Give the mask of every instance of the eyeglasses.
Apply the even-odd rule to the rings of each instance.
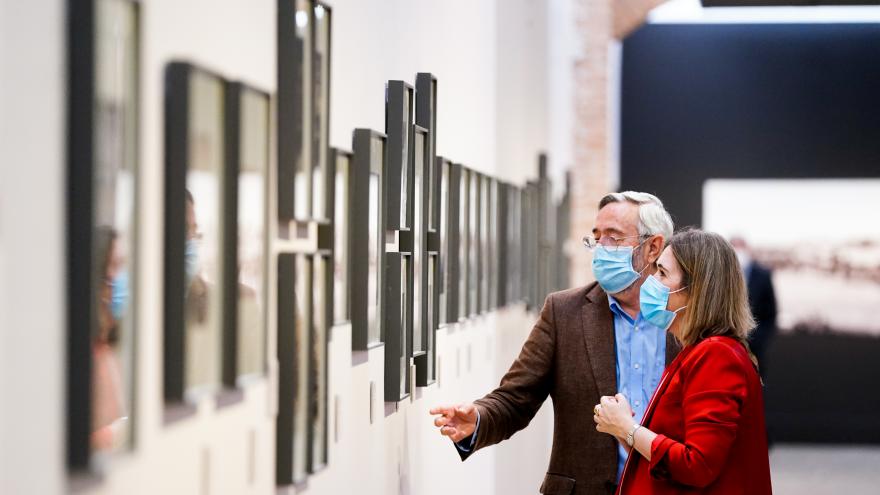
[[[585,247],[591,251],[600,245],[607,248],[616,249],[627,246],[621,246],[621,243],[628,239],[637,238],[648,238],[652,236],[648,235],[636,235],[621,237],[603,236],[597,239],[592,235],[586,235],[582,240]]]

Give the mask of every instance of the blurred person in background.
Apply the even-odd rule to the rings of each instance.
[[[674,235],[657,262],[657,273],[647,279],[641,288],[640,301],[642,312],[649,321],[669,331],[683,346],[681,352],[667,368],[641,423],[635,417],[625,394],[604,397],[593,407],[596,429],[612,436],[632,450],[620,483],[619,494],[736,494],[763,495],[772,493],[771,486],[762,387],[755,357],[750,351],[747,338],[755,324],[749,308],[744,278],[732,246],[721,235],[697,230],[689,230]]]
[[[672,219],[659,199],[651,194],[629,191],[608,194],[601,200],[591,235],[584,238],[584,245],[593,252],[592,270],[597,281],[586,286],[553,293],[547,297],[540,315],[518,357],[495,390],[473,403],[439,406],[430,410],[442,435],[450,437],[463,461],[482,448],[501,442],[527,426],[549,395],[553,399],[554,433],[549,469],[539,490],[546,494],[611,495],[616,489],[628,452],[611,437],[598,432],[589,421],[591,407],[603,396],[623,392],[632,398],[636,420],[640,419],[665,367],[677,354],[679,347],[672,336],[646,318],[639,308],[639,290],[643,283],[656,269],[656,262],[673,231]]]
[[[772,272],[753,258],[752,252],[744,238],[735,235],[730,242],[734,249],[747,283],[749,303],[756,325],[749,342],[752,350],[759,362],[762,378],[766,379],[767,368],[766,357],[766,351],[776,331],[777,308],[774,288],[772,280]]]

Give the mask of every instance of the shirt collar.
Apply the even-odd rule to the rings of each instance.
[[[622,308],[619,303],[612,295],[607,295],[610,308],[616,315],[624,318],[630,322],[634,322],[634,319],[629,316]]]

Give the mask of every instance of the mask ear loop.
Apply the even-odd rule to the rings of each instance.
[[[687,289],[690,286],[686,286],[673,291],[671,291],[667,294],[671,294],[679,292]],[[687,308],[689,306],[687,305],[686,305],[673,311],[673,313],[678,314],[678,312],[683,310]],[[667,302],[668,300],[668,295],[667,297]]]

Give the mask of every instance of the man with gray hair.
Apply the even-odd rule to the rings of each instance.
[[[593,254],[593,271],[596,281],[586,286],[553,293],[547,297],[540,315],[518,357],[495,390],[472,403],[434,407],[430,412],[441,434],[450,437],[463,460],[479,449],[498,443],[527,426],[549,395],[554,404],[554,438],[548,471],[539,491],[545,494],[609,495],[615,492],[629,449],[609,436],[598,433],[593,423],[593,407],[604,396],[626,395],[639,422],[666,366],[679,350],[674,338],[642,317],[639,306],[639,290],[645,279],[656,271],[656,262],[673,232],[673,222],[659,199],[651,194],[628,191],[609,194],[602,198],[591,234],[583,238],[584,244]]]

